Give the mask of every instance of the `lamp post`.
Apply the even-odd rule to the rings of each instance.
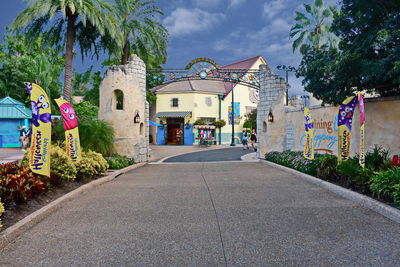
[[[231,142],[230,146],[235,146],[234,133],[234,114],[235,116],[234,111],[235,111],[234,108],[234,87],[235,87],[233,83],[232,84],[232,91],[231,89],[232,97],[231,108],[232,108],[231,112],[231,116],[232,130]]]
[[[284,70],[286,73],[286,83],[288,84],[288,72],[295,72],[296,70],[296,68],[292,66],[288,65],[289,66],[283,65],[281,65],[281,64],[277,66],[277,69],[280,70]],[[289,101],[288,94],[288,86],[286,88],[286,97],[285,102],[286,100],[286,104],[287,106]]]
[[[222,117],[221,119],[221,112],[222,108],[221,107],[222,99],[224,95],[218,95],[219,101],[219,119],[221,122]],[[219,129],[219,145],[221,145],[221,126]]]

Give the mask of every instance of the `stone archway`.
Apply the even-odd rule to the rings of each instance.
[[[149,156],[149,106],[146,100],[146,68],[144,63],[137,55],[132,55],[126,65],[117,66],[113,66],[108,69],[102,82],[100,88],[100,98],[99,119],[106,121],[113,127],[115,135],[114,138],[114,148],[115,152],[121,155],[133,158],[135,162],[143,162],[148,160]]]

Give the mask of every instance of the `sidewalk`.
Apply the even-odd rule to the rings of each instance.
[[[5,163],[18,161],[22,159],[23,157],[23,152],[18,148],[0,148],[0,164],[4,164]]]

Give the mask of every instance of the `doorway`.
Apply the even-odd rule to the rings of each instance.
[[[184,118],[168,118],[167,121],[167,144],[172,145],[183,145],[184,143]]]

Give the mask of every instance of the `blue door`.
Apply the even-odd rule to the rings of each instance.
[[[157,134],[157,144],[160,145],[165,145],[165,135],[166,129],[165,131],[165,126],[158,126],[157,129],[158,127]]]
[[[193,131],[193,125],[191,124],[185,124],[184,127],[184,145],[193,145],[194,140]]]

